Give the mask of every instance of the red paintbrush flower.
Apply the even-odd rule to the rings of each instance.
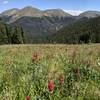
[[[30,96],[28,96],[27,95],[26,100],[30,100]]]
[[[35,51],[32,55],[32,61],[34,62],[36,59],[37,61],[38,55]]]
[[[53,81],[51,79],[48,83],[48,87],[49,91],[53,91],[55,87],[55,85]]]
[[[59,77],[59,83],[62,84],[64,83],[64,75],[62,73]]]

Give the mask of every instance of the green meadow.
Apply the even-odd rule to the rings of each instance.
[[[100,100],[100,44],[96,44],[68,45],[61,45],[57,44],[53,45],[47,44],[49,45],[41,45],[37,44],[39,45],[1,45],[0,48],[0,100],[30,100],[26,97],[28,97],[32,100]]]

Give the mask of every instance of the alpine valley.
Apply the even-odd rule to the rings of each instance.
[[[100,12],[98,11],[87,11],[82,13],[78,16],[74,16],[60,9],[54,9],[42,10],[29,6],[28,6],[21,9],[14,8],[3,12],[0,15],[0,42],[1,44],[8,43],[48,43],[83,43],[96,42],[96,43],[100,42],[100,16]],[[16,32],[20,34],[15,34]],[[18,38],[19,36],[20,38],[20,39]],[[23,35],[24,33],[24,37]],[[17,35],[17,39],[16,37]]]

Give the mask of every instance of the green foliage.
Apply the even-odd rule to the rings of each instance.
[[[90,45],[39,45],[38,46],[34,45],[28,45],[20,46],[22,45],[10,46],[1,46],[0,49],[0,96],[0,100],[25,100],[26,96],[30,96],[31,100],[99,100],[100,98],[100,48],[100,44],[92,44]],[[53,91],[49,91],[48,86],[48,82],[49,80],[53,80],[55,85],[55,87]],[[60,85],[59,78],[60,74],[64,75],[64,82]],[[37,57],[38,58],[33,61],[32,62],[32,57],[34,53],[37,53]]]
[[[4,22],[0,21],[0,44],[14,44],[31,43],[55,43],[53,44],[58,43],[62,43],[66,44],[66,43],[70,44],[74,44],[89,43],[100,43],[100,22],[99,24],[100,20],[100,17],[96,17],[98,18],[93,18],[89,19],[85,18],[80,19],[65,27],[56,32],[57,33],[51,34],[49,35],[45,33],[46,32],[48,32],[44,30],[48,30],[41,27],[38,27],[40,29],[44,31],[43,33],[37,35],[25,33],[24,35],[24,31],[22,27],[18,25],[21,25],[17,23],[15,25],[17,26],[10,26],[5,24]],[[60,18],[55,18],[55,20],[51,19],[53,18],[44,17],[46,18],[51,22],[53,23],[55,21],[59,22],[59,19]],[[36,28],[31,28],[30,31],[34,29],[34,30],[36,29],[38,33],[37,27],[35,25]],[[64,21],[66,23],[64,19],[62,17],[60,20]],[[36,20],[38,19],[33,19]],[[27,26],[26,29],[28,28]],[[45,24],[46,26],[46,23]]]
[[[23,27],[17,26],[12,27],[8,25],[1,21],[0,22],[0,44],[21,44],[25,42],[24,36],[24,32],[22,28]]]
[[[52,40],[52,44],[53,42],[56,43],[72,43],[70,44],[75,43],[73,44],[80,43],[100,43],[100,31],[99,33],[100,27],[100,22],[99,24],[100,20],[100,17],[96,18],[86,19],[80,20],[68,26],[63,28],[57,32],[57,33],[50,36],[49,35],[49,40]]]

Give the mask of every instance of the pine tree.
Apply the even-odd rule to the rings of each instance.
[[[8,39],[8,43],[11,44],[11,34],[9,30],[10,28],[6,25],[5,25],[7,38]]]
[[[25,43],[24,32],[22,27],[21,26],[21,31],[22,43]]]

